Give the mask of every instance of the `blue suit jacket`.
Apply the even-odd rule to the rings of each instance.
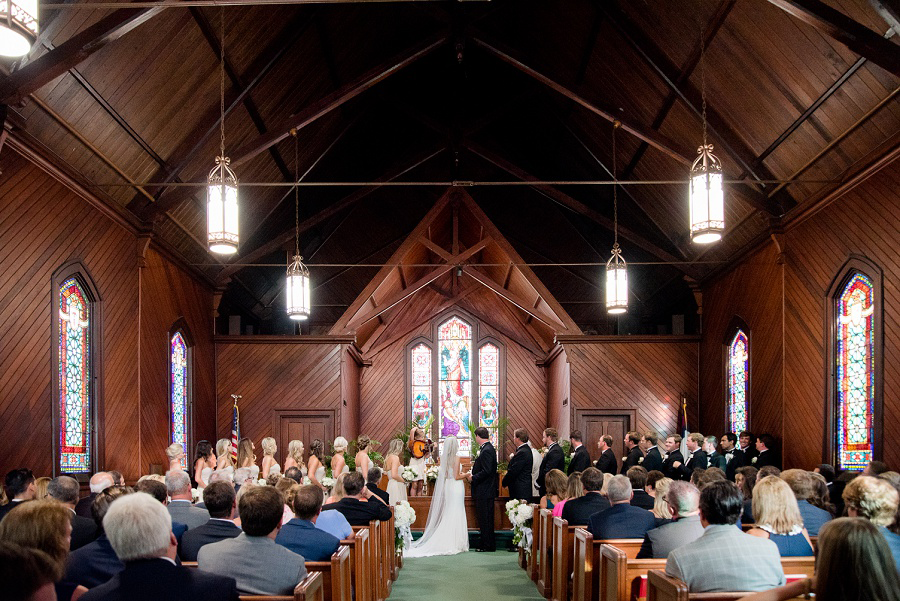
[[[283,525],[276,538],[275,542],[298,554],[302,555],[306,561],[329,561],[331,556],[339,547],[340,541],[337,537],[317,528],[313,522],[296,518]]]
[[[812,505],[807,500],[798,500],[798,507],[803,520],[803,524],[810,536],[818,536],[819,530],[822,526],[834,517],[827,511]]]
[[[67,564],[64,580],[82,585],[89,589],[93,588],[108,581],[125,568],[124,563],[119,560],[106,535],[102,534],[98,539],[70,553]]]
[[[608,509],[593,515],[588,523],[588,529],[594,536],[594,540],[607,539],[630,538],[638,538],[643,539],[648,531],[656,528],[656,518],[650,511],[622,503],[614,505]]]

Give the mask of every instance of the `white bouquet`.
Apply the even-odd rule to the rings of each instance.
[[[303,477],[302,482],[303,485],[308,485],[312,484],[312,483],[311,479],[307,476],[305,477]]]
[[[416,519],[416,512],[407,501],[400,501],[394,507],[395,535],[395,548],[398,554],[404,549],[409,548],[412,541],[410,526]]]
[[[508,501],[505,506],[505,510],[507,515],[510,519],[512,521],[511,511],[515,510],[516,507],[521,504],[521,501],[515,499],[511,499],[513,500]]]
[[[405,482],[408,483],[415,481],[418,475],[415,469],[411,467],[407,466],[403,470],[401,475]]]
[[[334,486],[335,482],[335,479],[331,477],[326,476],[325,475],[320,482],[325,489],[330,489]]]
[[[192,500],[195,504],[201,498],[203,489],[197,488],[192,488],[191,491],[192,496]]]
[[[264,479],[261,478],[257,480],[257,484],[260,486],[265,486],[267,485],[267,481]]]
[[[436,481],[439,473],[439,467],[436,465],[431,465],[426,471],[426,479],[430,482]]]
[[[532,529],[533,507],[526,503],[514,499],[506,502],[506,513],[513,527],[513,543],[523,548],[527,551],[530,551],[532,536]]]

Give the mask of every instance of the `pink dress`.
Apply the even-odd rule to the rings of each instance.
[[[563,500],[558,503],[554,505],[551,511],[551,515],[554,517],[561,517],[562,515],[563,508],[567,500]]]

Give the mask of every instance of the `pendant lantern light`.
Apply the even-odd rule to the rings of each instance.
[[[628,298],[627,267],[618,243],[617,228],[617,183],[616,160],[616,140],[615,131],[622,124],[618,121],[614,121],[612,139],[612,169],[614,181],[613,189],[614,211],[614,242],[611,253],[611,257],[606,264],[606,305],[608,314],[621,314],[627,312]]]
[[[290,319],[299,321],[308,319],[311,307],[311,283],[308,269],[303,263],[300,253],[299,232],[299,193],[298,150],[297,129],[292,129],[290,134],[294,137],[295,163],[294,185],[295,195],[295,253],[291,262],[288,266],[286,276],[286,301],[287,313]]]
[[[689,194],[691,239],[695,243],[706,244],[721,240],[725,227],[724,208],[723,173],[721,162],[712,152],[714,145],[707,143],[707,130],[705,76],[705,57],[703,31],[701,26],[700,37],[700,58],[702,109],[702,144],[698,149],[699,157],[692,163]]]
[[[0,0],[0,56],[13,57],[20,57],[25,55],[30,51],[32,43],[38,34],[38,0]]]
[[[220,153],[215,160],[216,165],[208,174],[208,185],[207,219],[208,223],[208,247],[211,252],[222,254],[232,254],[237,252],[239,241],[238,218],[238,180],[234,172],[229,166],[230,160],[225,154],[225,107],[224,103],[225,85],[225,42],[224,9],[220,9],[221,25],[220,66]]]

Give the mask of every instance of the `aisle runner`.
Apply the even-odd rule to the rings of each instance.
[[[394,584],[390,601],[459,601],[463,599],[504,599],[528,601],[545,601],[538,593],[534,584],[517,564],[518,554],[504,551],[491,553],[470,552],[452,556],[421,558],[405,560],[398,579]]]

